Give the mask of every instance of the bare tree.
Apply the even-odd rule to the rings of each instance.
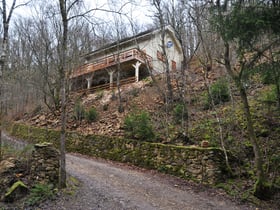
[[[156,21],[158,21],[161,33],[161,46],[163,61],[164,61],[166,80],[167,91],[166,98],[166,103],[167,107],[171,104],[169,103],[173,103],[173,92],[172,88],[170,71],[170,67],[166,50],[165,41],[166,43],[166,24],[167,24],[164,18],[163,3],[161,0],[152,0],[151,3],[154,6],[155,10],[156,10],[154,16],[155,14]]]
[[[274,15],[274,8],[263,2],[239,1],[235,1],[235,4],[230,4],[233,2],[225,1],[216,1],[213,8],[215,9],[213,15],[213,25],[217,32],[220,36],[224,46],[224,51],[222,57],[222,62],[224,65],[228,74],[234,82],[236,87],[239,92],[243,106],[244,116],[246,120],[246,127],[249,139],[253,147],[255,158],[256,179],[254,193],[257,197],[262,198],[267,197],[266,192],[268,191],[267,180],[264,170],[264,160],[254,127],[250,105],[244,80],[259,63],[269,52],[269,50],[278,46],[280,41],[279,36],[279,29],[274,31],[276,36],[271,35],[272,29],[278,16]],[[233,60],[231,55],[235,53],[237,55],[237,59]],[[235,46],[236,49],[233,53],[232,46]],[[268,35],[269,37],[264,36],[264,34]]]
[[[6,0],[1,0],[2,4],[0,7],[0,11],[2,20],[3,36],[1,37],[2,39],[1,45],[2,51],[0,57],[0,80],[4,79],[2,77],[3,73],[4,74],[7,63],[8,47],[9,30],[12,16],[13,16],[14,11],[16,8],[27,4],[27,3],[16,5],[16,0],[13,0],[11,5],[9,9],[8,10],[8,6]],[[1,126],[2,122],[2,105],[3,107],[2,100],[1,99],[0,110],[1,108],[0,113],[0,159],[1,157],[1,141],[2,143],[1,136],[2,130]],[[0,100],[2,97],[2,87],[3,81],[0,81]]]
[[[60,51],[61,49],[60,59],[59,74],[61,85],[62,90],[61,91],[61,126],[60,147],[60,170],[59,187],[61,188],[65,188],[66,186],[66,170],[65,155],[66,121],[66,105],[67,101],[66,84],[66,67],[67,69],[66,62],[67,50],[68,50],[67,46],[68,40],[68,25],[69,21],[68,12],[78,1],[74,1],[72,2],[65,0],[59,0],[59,4],[61,19],[63,27],[61,46]],[[66,4],[69,3],[69,6]]]
[[[119,112],[123,112],[124,110],[122,99],[120,86],[121,86],[120,82],[121,78],[121,65],[120,56],[121,50],[120,45],[120,41],[124,38],[128,36],[128,35],[124,32],[128,30],[122,30],[122,27],[125,27],[126,24],[123,22],[122,18],[122,14],[117,12],[113,14],[114,18],[114,24],[113,28],[115,29],[116,43],[117,49],[116,53],[117,65],[116,69],[117,75],[117,88],[119,104],[118,110]],[[111,2],[111,5],[116,7],[118,6],[113,3],[115,2]]]
[[[8,39],[9,25],[14,9],[16,4],[16,0],[13,0],[11,8],[9,12],[7,14],[7,7],[6,0],[2,0],[2,5],[0,9],[2,17],[3,34],[2,41],[1,45],[2,49],[0,60],[0,79],[2,80],[2,76],[4,71],[5,71],[6,59],[8,51]],[[2,100],[1,100],[0,109],[1,109],[0,112],[0,161],[2,158],[2,136],[1,138],[2,130],[2,105],[3,107]],[[1,80],[0,89],[0,99],[3,99],[2,98],[2,82]]]
[[[55,88],[58,81],[56,68],[57,64],[57,59],[56,44],[52,42],[56,39],[55,34],[53,31],[53,27],[50,23],[49,18],[46,17],[46,13],[42,9],[39,14],[33,14],[34,17],[19,17],[15,25],[15,29],[19,40],[20,40],[18,48],[20,50],[25,51],[25,53],[17,57],[18,61],[21,61],[22,65],[13,67],[24,74],[24,70],[27,76],[29,71],[29,77],[25,78],[29,84],[36,88],[41,93],[38,102],[40,98],[53,114],[55,114],[55,111],[59,109],[59,98],[56,93]],[[26,66],[26,70],[22,69],[23,66]],[[20,43],[25,43],[23,47]],[[15,40],[15,44],[17,43]]]
[[[20,77],[27,79],[29,84],[41,94],[37,98],[39,103],[43,102],[54,115],[58,115],[60,107],[60,81],[58,75],[59,60],[57,59],[59,54],[58,49],[59,49],[58,42],[60,38],[60,30],[58,20],[56,7],[46,8],[44,1],[44,5],[37,4],[36,11],[33,12],[31,17],[19,17],[14,26],[15,36],[13,51],[20,50],[25,52],[21,54],[16,53],[17,57],[12,60],[14,60],[12,69],[17,69],[16,71],[22,76]],[[82,63],[81,57],[80,55],[89,51],[94,46],[93,39],[92,26],[84,19],[79,18],[79,20],[74,18],[69,27],[69,36],[74,37],[69,40],[69,50],[68,54],[71,55],[71,68],[74,68]],[[22,67],[28,66],[25,71]],[[21,88],[26,89],[26,86]],[[15,52],[13,52],[14,56],[15,58]],[[15,65],[20,63],[20,65]]]
[[[115,11],[99,8],[95,8],[87,10],[80,12],[81,6],[83,2],[82,0],[59,0],[59,4],[60,14],[62,26],[62,36],[60,40],[59,53],[60,62],[59,67],[59,76],[61,88],[61,126],[60,149],[60,182],[59,184],[61,188],[66,187],[66,181],[65,158],[65,149],[66,127],[66,109],[68,98],[68,79],[70,66],[69,65],[70,61],[67,60],[67,56],[69,56],[69,22],[77,18],[85,18],[87,14],[92,12],[98,10],[106,12],[111,12],[115,13]]]
[[[3,33],[2,42],[2,49],[0,65],[1,65],[1,71],[3,71],[6,63],[6,60],[8,52],[8,40],[9,34],[8,36],[10,23],[13,13],[13,12],[16,6],[16,0],[13,0],[12,2],[12,6],[11,6],[9,11],[7,11],[7,7],[6,0],[2,0],[2,6],[0,9],[2,16]]]
[[[182,64],[180,70],[176,71],[175,75],[175,79],[177,87],[180,100],[183,106],[181,123],[182,133],[188,139],[189,118],[188,107],[186,97],[186,93],[188,92],[187,87],[187,83],[189,64],[192,60],[196,53],[200,45],[200,43],[195,36],[195,26],[193,22],[192,13],[192,1],[185,2],[184,0],[178,1],[171,0],[173,1],[167,1],[164,5],[163,9],[164,17],[168,25],[171,25],[175,32],[175,35],[179,42],[182,50],[183,58]]]
[[[224,133],[222,125],[222,120],[217,111],[215,105],[210,89],[210,83],[208,77],[208,72],[213,71],[213,61],[215,56],[216,56],[214,48],[220,48],[218,42],[213,41],[215,36],[213,32],[211,32],[210,25],[207,21],[210,15],[208,8],[208,4],[201,3],[197,3],[193,2],[195,3],[189,4],[190,11],[188,13],[196,32],[196,38],[198,41],[198,52],[194,52],[196,57],[199,61],[202,66],[203,70],[203,75],[204,83],[207,92],[210,99],[211,108],[213,109],[213,112],[219,128],[219,132],[220,144],[222,149],[224,153],[226,165],[229,172],[232,173],[231,168],[229,162],[228,153],[225,147],[224,137]],[[213,45],[213,43],[217,43],[215,47]]]
[[[153,25],[147,28],[145,28],[145,27],[141,29],[140,25],[139,27],[138,25],[131,16],[125,15],[129,23],[132,33],[132,35],[134,38],[135,45],[136,47],[139,52],[142,52],[142,56],[144,61],[144,63],[149,75],[151,78],[162,100],[165,100],[165,95],[164,90],[160,87],[156,78],[152,70],[152,68],[150,64],[150,61],[148,57],[144,51],[143,53],[141,48],[140,48],[136,35],[142,30],[146,31],[155,29]]]

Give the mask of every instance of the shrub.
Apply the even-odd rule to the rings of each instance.
[[[259,98],[259,100],[264,101],[262,102],[272,103],[276,103],[277,101],[277,93],[276,88],[273,84],[271,87],[266,90],[262,92]]]
[[[138,96],[140,91],[138,90],[140,89],[134,88],[128,93],[131,94],[133,97],[137,97]]]
[[[210,88],[210,94],[207,94],[204,106],[204,108],[208,109],[209,108],[212,106],[212,99],[214,104],[215,105],[229,101],[230,101],[230,97],[228,84],[226,80],[224,79],[219,79],[219,80],[212,84]]]
[[[82,121],[80,120],[84,119],[85,115],[85,110],[83,105],[82,105],[81,101],[77,101],[74,106],[74,118],[79,121]]]
[[[220,79],[215,83],[211,85],[210,89],[210,93],[214,102],[214,104],[218,104],[222,102],[226,102],[230,100],[230,97],[228,85],[227,81],[223,79]]]
[[[277,82],[277,77],[279,77],[278,71],[280,66],[280,63],[278,62],[273,62],[271,63],[265,63],[261,64],[254,68],[254,72],[256,72],[260,74],[261,80],[262,83],[267,85],[272,84],[276,84]]]
[[[103,107],[103,111],[108,111],[109,107],[109,104],[104,104]]]
[[[124,121],[124,125],[125,135],[130,138],[134,138],[146,141],[153,141],[155,138],[155,133],[154,133],[149,114],[147,112],[143,111],[139,112],[141,113],[132,113],[127,116]]]
[[[104,95],[104,92],[102,91],[98,91],[96,94],[96,95],[95,99],[98,100],[102,99]]]
[[[277,104],[277,93],[276,86],[274,85],[272,85],[268,87],[261,92],[258,98],[259,101],[263,103],[266,108],[268,113],[266,114],[272,114],[273,112],[273,111],[272,107]]]
[[[98,115],[96,109],[93,107],[92,107],[87,111],[85,113],[85,118],[87,121],[88,122],[93,122],[97,120]]]
[[[29,197],[27,201],[27,204],[32,206],[40,203],[46,200],[51,199],[55,196],[55,193],[52,185],[42,184],[36,184],[31,190]]]
[[[173,116],[175,120],[176,123],[178,124],[182,122],[183,120],[187,120],[188,119],[187,106],[186,108],[185,104],[178,104],[174,107],[173,112]]]

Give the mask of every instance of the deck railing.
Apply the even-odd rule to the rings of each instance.
[[[113,66],[119,63],[123,63],[134,59],[138,60],[143,63],[146,63],[151,66],[152,64],[152,57],[141,51],[137,49],[131,49],[120,53],[116,55],[107,56],[107,57],[100,59],[97,60],[92,63],[85,64],[74,70],[70,76],[71,79],[83,75],[99,70],[104,69],[108,67]]]

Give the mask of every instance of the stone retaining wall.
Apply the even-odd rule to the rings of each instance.
[[[222,150],[218,148],[211,148],[191,147],[168,145],[157,143],[150,143],[127,139],[103,136],[83,135],[73,132],[67,133],[66,148],[67,152],[74,152],[86,155],[108,159],[123,162],[130,163],[134,165],[150,169],[155,169],[159,171],[181,177],[185,179],[192,180],[202,183],[209,184],[215,184],[225,177],[226,173],[226,166]],[[23,124],[13,123],[7,123],[5,126],[6,131],[11,135],[25,140],[31,143],[45,142],[45,141],[53,143],[58,149],[60,136],[60,132],[58,131],[40,128],[28,126]]]
[[[47,184],[51,183],[55,185],[58,185],[59,177],[59,153],[57,149],[55,149],[51,143],[44,143],[40,144],[35,144],[34,146],[34,150],[32,151],[31,166],[30,173],[31,179],[36,180],[36,182],[43,184]]]
[[[0,201],[13,202],[18,200],[26,196],[28,192],[34,185],[39,184],[51,184],[54,186],[58,186],[59,178],[59,153],[57,149],[55,149],[51,143],[43,143],[39,144],[35,144],[34,147],[30,147],[30,150],[32,150],[32,155],[26,159],[24,158],[20,158],[16,159],[11,157],[0,161]],[[15,146],[15,148],[24,149],[26,144],[10,138],[4,135],[3,134],[4,143],[9,145],[11,147]]]

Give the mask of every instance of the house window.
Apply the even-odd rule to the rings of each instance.
[[[171,62],[171,67],[174,72],[176,69],[176,63],[173,59]]]
[[[159,51],[157,51],[157,58],[161,61],[165,62],[166,60],[164,55],[162,55],[164,54]]]
[[[166,46],[168,47],[166,48],[171,48],[173,46],[173,42],[172,41],[168,41]]]

